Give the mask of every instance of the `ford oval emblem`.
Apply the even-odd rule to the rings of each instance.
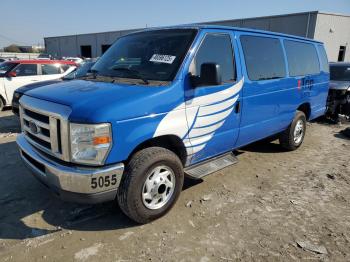
[[[32,133],[37,134],[39,130],[38,127],[35,122],[31,121],[29,123],[29,127]]]

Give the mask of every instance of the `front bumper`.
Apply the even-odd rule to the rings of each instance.
[[[57,196],[66,201],[92,204],[114,200],[121,180],[124,169],[124,164],[120,163],[115,165],[102,167],[79,167],[58,162],[35,149],[26,139],[23,134],[17,135],[17,141],[23,161],[32,172],[35,177],[54,192]]]

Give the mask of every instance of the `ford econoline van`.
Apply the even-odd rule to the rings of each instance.
[[[123,212],[136,222],[146,223],[166,214],[176,202],[182,189],[185,175],[197,179],[238,162],[232,150],[274,135],[278,135],[281,146],[288,150],[294,150],[301,146],[306,132],[306,122],[325,114],[329,80],[329,73],[327,57],[322,43],[308,39],[269,32],[227,27],[190,25],[185,26],[145,30],[120,37],[95,64],[90,75],[77,80],[45,86],[28,91],[20,100],[20,114],[22,133],[16,138],[22,158],[33,174],[63,200],[90,203],[117,200]]]

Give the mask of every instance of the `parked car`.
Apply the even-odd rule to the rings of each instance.
[[[36,58],[39,60],[51,60],[52,58],[52,56],[48,54],[42,53]]]
[[[238,28],[193,25],[161,29],[150,29],[120,37],[103,55],[92,68],[93,74],[85,79],[46,86],[26,92],[20,100],[20,117],[24,132],[16,137],[23,160],[37,178],[64,200],[87,203],[96,203],[117,199],[122,211],[137,223],[146,223],[166,214],[176,202],[182,189],[185,174],[194,179],[198,179],[237,162],[233,150],[258,140],[278,134],[281,146],[287,150],[295,150],[301,146],[306,132],[306,122],[325,114],[329,83],[328,60],[322,43],[309,39],[269,32]]]
[[[40,82],[49,80],[58,79],[68,74],[74,70],[78,66],[73,62],[68,61],[52,60],[15,60],[13,61],[8,61],[0,64],[0,110],[2,110],[4,106],[10,106],[13,98],[14,91],[18,88],[30,83],[36,82]]]
[[[330,63],[330,86],[327,104],[327,115],[332,119],[337,122],[340,114],[345,116],[350,117],[350,63],[339,62],[337,63]]]
[[[42,86],[54,84],[59,83],[63,81],[68,81],[72,80],[86,76],[91,68],[95,63],[95,62],[96,61],[92,60],[91,61],[83,63],[82,65],[75,70],[66,75],[61,78],[52,80],[45,81],[32,83],[19,88],[15,90],[13,97],[12,104],[12,110],[14,114],[19,115],[19,100],[25,92]]]
[[[84,62],[84,59],[83,59],[79,57],[65,57],[62,59],[69,61],[76,62],[74,63],[80,64]]]

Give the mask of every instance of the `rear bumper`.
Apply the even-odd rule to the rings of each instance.
[[[121,180],[124,169],[124,164],[120,163],[115,165],[102,167],[78,167],[59,163],[35,149],[25,138],[23,134],[22,134],[17,137],[17,141],[23,161],[37,179],[50,189],[60,198],[66,201],[92,204],[114,200]]]

